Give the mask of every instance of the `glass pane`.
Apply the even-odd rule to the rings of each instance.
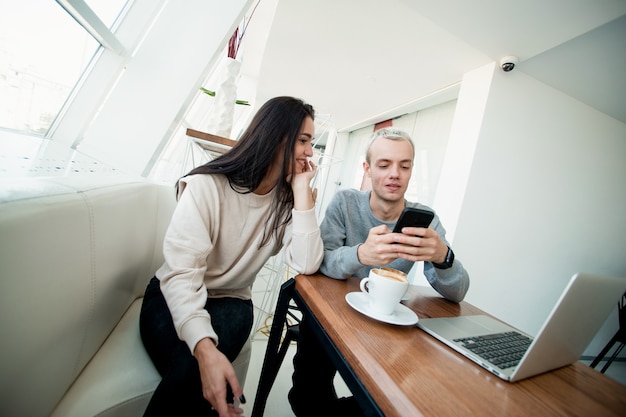
[[[85,0],[85,2],[108,28],[112,28],[113,25],[118,16],[127,2],[127,0]]]
[[[48,0],[6,1],[0,7],[0,127],[20,131],[44,135],[54,120],[90,61],[100,46],[67,12],[54,1]],[[108,20],[112,23],[123,6],[124,0],[107,1],[103,0],[90,0],[104,14],[103,21]],[[107,13],[101,5],[116,7]]]

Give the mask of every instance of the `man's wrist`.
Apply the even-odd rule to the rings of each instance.
[[[432,262],[432,263],[436,268],[441,269],[446,269],[451,268],[454,261],[454,253],[450,247],[449,246],[446,255],[444,259],[444,262],[440,263],[438,263]]]
[[[358,260],[359,264],[364,265],[364,264],[361,260],[361,258],[359,254],[359,251],[363,243],[361,243],[357,245],[356,252],[357,262]]]

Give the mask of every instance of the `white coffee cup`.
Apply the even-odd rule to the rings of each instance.
[[[369,308],[372,313],[384,315],[391,315],[408,289],[409,283],[406,273],[392,268],[383,267],[370,270],[369,277],[361,279],[360,286],[361,291],[369,295]]]

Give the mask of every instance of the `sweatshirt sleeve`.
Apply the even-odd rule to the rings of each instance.
[[[447,269],[438,269],[430,262],[424,262],[424,274],[431,286],[446,299],[455,302],[459,302],[463,300],[469,288],[469,275],[463,266],[460,260],[455,259],[451,267]],[[440,236],[443,241],[450,247],[449,243],[446,239],[446,232],[437,215],[431,226]]]
[[[348,218],[348,211],[355,208],[350,208],[343,198],[341,194],[337,193],[328,206],[326,210],[325,217],[320,227],[323,243],[324,241],[324,258],[320,269],[323,274],[329,277],[339,279],[346,279],[357,273],[363,266],[359,261],[357,252],[358,248],[365,240],[362,235],[366,237],[369,230],[367,226],[352,224]],[[352,216],[363,219],[365,216]],[[349,233],[353,236],[348,240]]]
[[[212,326],[209,313],[204,309],[207,299],[207,291],[204,281],[207,255],[213,247],[209,230],[211,225],[207,215],[203,216],[207,211],[207,202],[200,197],[201,193],[194,193],[193,182],[190,182],[180,196],[178,203],[165,236],[163,249],[165,260],[164,264],[156,274],[159,279],[162,292],[170,310],[178,337],[186,343],[193,355],[196,344],[202,339],[208,337],[218,344],[218,337]]]
[[[299,273],[304,274],[312,274],[318,271],[324,255],[323,245],[320,234],[320,230],[317,221],[314,208],[305,211],[292,210],[292,220],[286,229],[284,239],[284,261]]]

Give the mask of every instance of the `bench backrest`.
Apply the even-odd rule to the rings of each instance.
[[[93,180],[65,178],[38,178],[4,181],[0,185],[0,415],[47,416],[105,340],[131,303],[142,295],[148,281],[162,262],[162,240],[175,204],[174,186],[159,185],[140,180],[121,181],[116,178]]]

